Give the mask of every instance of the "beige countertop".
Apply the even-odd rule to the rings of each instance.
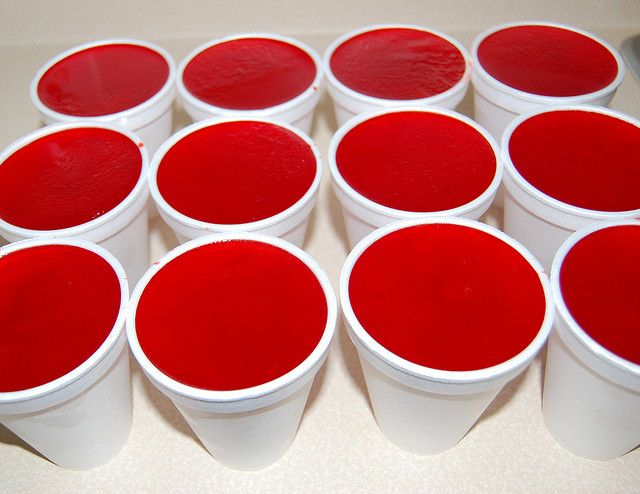
[[[273,466],[258,472],[237,472],[220,465],[203,448],[173,405],[145,379],[136,363],[132,369],[134,404],[131,438],[118,456],[102,467],[86,472],[65,471],[34,453],[21,441],[0,425],[0,491],[5,492],[175,492],[180,491],[243,492],[247,491],[288,492],[637,492],[640,487],[640,449],[605,463],[578,458],[560,447],[544,428],[541,412],[541,372],[544,356],[538,357],[527,371],[502,391],[461,443],[443,454],[423,457],[405,453],[388,442],[377,428],[369,404],[356,352],[340,323],[327,363],[316,379],[297,437],[288,453]],[[428,10],[410,20],[411,13],[422,3],[408,2],[395,17],[385,16],[379,1],[372,3],[372,15],[362,15],[354,5],[348,5],[358,23],[329,25],[315,31],[303,23],[299,30],[284,22],[278,32],[298,37],[321,53],[334,37],[357,26],[379,22],[410,21],[445,31],[469,47],[476,34],[497,23],[522,19],[560,20],[594,32],[618,48],[624,38],[640,30],[640,2],[568,2],[572,16],[543,1],[539,11],[527,5],[520,13],[513,5],[507,14],[496,9],[510,4],[496,1],[487,3],[496,13],[493,17],[482,8],[476,19],[468,13],[456,29],[447,13],[473,4],[469,2],[453,2],[431,22]],[[0,45],[3,75],[0,79],[0,148],[40,126],[35,108],[29,102],[28,87],[33,74],[50,57],[85,40],[127,35],[118,31],[112,14],[101,26],[102,17],[78,26],[77,37],[64,41],[65,21],[48,35],[37,28],[45,23],[40,17],[30,25],[15,5],[0,22],[10,29]],[[312,215],[304,247],[325,270],[335,288],[348,247],[339,206],[330,189],[326,164],[319,202]],[[230,29],[243,22],[232,15],[229,27],[220,19],[207,37],[200,21],[196,22],[197,29],[172,31],[163,24],[158,36],[151,35],[147,24],[127,37],[144,37],[167,48],[178,61],[206,39],[241,30],[277,31],[260,26],[249,8],[246,28]],[[326,93],[316,113],[312,136],[324,155],[336,124]],[[640,87],[629,72],[610,106],[640,118]],[[151,256],[154,261],[178,243],[158,217],[151,222]],[[473,117],[471,90],[458,110]],[[189,123],[187,116],[176,106],[175,130]],[[304,3],[282,2],[296,11],[295,16],[304,17]],[[176,25],[185,25],[185,15],[175,2]],[[609,5],[611,23],[599,21]],[[493,209],[490,222],[499,223],[499,213]],[[330,17],[337,20],[343,17],[335,12]],[[425,2],[432,7],[445,2]],[[396,7],[387,3],[388,13]],[[589,15],[580,11],[591,7]]]

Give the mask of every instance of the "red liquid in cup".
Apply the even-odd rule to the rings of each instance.
[[[110,44],[85,49],[68,56],[55,64],[45,72],[38,83],[37,91],[40,99],[45,106],[59,113],[83,117],[106,115],[121,112],[141,104],[153,97],[165,84],[169,76],[169,67],[166,61],[160,54],[149,48],[128,44]]]
[[[284,103],[300,95],[310,87],[316,76],[316,68],[314,60],[304,51],[296,46],[283,41],[261,38],[243,38],[220,43],[205,49],[197,55],[186,65],[182,78],[185,87],[193,96],[209,104],[222,108],[244,110],[254,110],[267,108]]]
[[[108,212],[119,204],[132,192],[142,173],[142,156],[137,144],[121,133],[107,129],[87,127],[59,131],[37,139],[14,152],[0,165],[0,218],[14,226],[36,230],[53,230],[73,227],[90,221]]]
[[[566,255],[560,270],[560,285],[563,299],[573,318],[588,335],[601,345],[615,354],[640,366],[640,263],[637,256],[640,251],[640,226],[616,226],[594,232],[577,242]]]
[[[461,80],[465,71],[465,61],[460,50],[448,41],[435,34],[408,28],[383,28],[363,33],[350,38],[337,47],[331,56],[330,63],[331,70],[336,78],[344,85],[360,93],[377,98],[400,100],[427,98],[441,93],[451,88]]]
[[[0,347],[0,392],[10,392],[28,389],[50,382],[72,371],[96,352],[112,330],[120,310],[121,292],[119,281],[112,267],[99,255],[79,247],[64,245],[48,245],[28,248],[0,256]]]
[[[513,247],[485,232],[458,225],[430,224],[405,228],[386,235],[367,248],[355,263],[349,281],[349,298],[356,317],[368,334],[384,347],[398,356],[416,364],[441,370],[464,371],[491,367],[512,358],[528,346],[540,330],[545,314],[545,297],[538,273]]]
[[[184,384],[208,390],[230,390],[248,388],[268,382],[289,372],[305,360],[319,343],[327,322],[327,303],[322,287],[313,273],[301,260],[277,247],[256,241],[232,240],[208,244],[187,252],[172,260],[153,276],[141,297],[136,312],[136,330],[141,347],[151,362],[166,375]]]
[[[526,181],[545,194],[570,205],[593,210],[615,212],[640,209],[640,162],[638,156],[640,145],[640,128],[616,117],[593,112],[568,110],[549,112],[534,116],[521,123],[514,131],[509,142],[509,153],[514,166]]]
[[[341,141],[336,152],[336,161],[339,172],[348,184],[363,196],[379,204],[404,211],[425,212],[442,211],[458,207],[474,200],[488,188],[495,176],[497,166],[495,153],[486,138],[473,127],[450,116],[425,112],[398,112],[375,117],[359,124],[348,132]]]
[[[607,48],[591,38],[576,32],[557,27],[529,25],[506,28],[489,35],[480,43],[477,53],[482,68],[499,81],[513,88],[533,94],[560,97],[583,95],[603,89],[614,81],[618,73],[618,66],[615,58]]]
[[[316,158],[309,144],[292,131],[271,123],[252,121],[237,121],[218,124],[203,128],[188,135],[172,146],[161,160],[157,175],[157,184],[162,197],[177,211],[196,220],[218,224],[239,224],[257,221],[278,214],[295,204],[309,190],[317,171]]]

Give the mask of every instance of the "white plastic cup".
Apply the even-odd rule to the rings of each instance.
[[[543,414],[546,427],[558,443],[576,455],[595,460],[609,460],[623,455],[640,445],[640,365],[626,359],[609,350],[593,339],[577,322],[566,305],[560,280],[560,272],[567,255],[577,243],[589,235],[602,229],[628,225],[640,230],[640,222],[631,220],[615,220],[581,229],[570,237],[562,246],[555,258],[551,273],[552,290],[557,312],[556,322],[550,338],[547,353],[543,399]],[[613,326],[610,331],[617,331]]]
[[[374,414],[379,427],[388,440],[405,451],[422,455],[441,453],[457,444],[467,433],[504,385],[524,371],[546,341],[553,321],[553,306],[551,302],[549,282],[540,265],[522,246],[497,229],[475,221],[459,218],[446,217],[398,221],[376,230],[360,242],[347,257],[340,277],[340,301],[347,331],[358,352]],[[395,231],[422,224],[450,224],[470,227],[497,237],[523,256],[539,276],[546,303],[543,322],[536,336],[521,352],[509,359],[491,367],[466,371],[455,371],[430,368],[409,361],[390,351],[371,336],[357,318],[350,301],[349,284],[352,271],[360,256],[376,241]]]
[[[519,116],[505,130],[502,141],[502,158],[505,169],[503,183],[505,188],[503,229],[509,235],[523,244],[540,262],[547,272],[550,270],[555,254],[566,239],[578,229],[609,219],[640,218],[640,209],[625,211],[600,211],[574,206],[551,197],[527,182],[514,165],[509,152],[509,144],[512,135],[519,125],[529,119],[548,112],[563,111],[573,111],[592,112],[610,116],[640,127],[640,122],[633,118],[618,112],[604,108],[587,106],[565,106],[545,109]],[[603,169],[607,167],[607,157],[603,157]]]
[[[333,190],[341,206],[349,244],[352,249],[363,238],[376,229],[397,220],[447,216],[454,216],[477,220],[490,208],[502,179],[503,169],[498,146],[489,133],[468,117],[446,109],[409,106],[388,108],[366,112],[353,118],[335,133],[329,145],[328,160]],[[403,112],[422,112],[449,116],[476,130],[484,137],[494,152],[496,159],[496,171],[490,185],[480,194],[469,202],[455,208],[446,210],[420,212],[400,210],[377,203],[358,192],[347,182],[338,169],[336,155],[342,139],[353,129],[362,123],[383,115]],[[457,150],[452,149],[452,154]]]
[[[172,106],[175,93],[175,64],[169,53],[162,48],[149,42],[131,39],[108,39],[80,45],[64,52],[48,61],[37,73],[31,83],[30,90],[31,99],[45,125],[56,123],[70,123],[97,122],[114,125],[133,132],[139,136],[147,148],[150,156],[157,150],[161,143],[171,135],[172,127]],[[166,81],[160,90],[149,99],[138,105],[116,113],[86,117],[61,113],[53,110],[44,104],[38,95],[38,85],[43,75],[53,66],[64,59],[74,54],[97,47],[117,44],[135,45],[147,48],[161,55],[166,62],[169,71]]]
[[[474,41],[471,52],[473,72],[471,77],[474,90],[475,120],[492,134],[498,141],[509,123],[518,115],[531,112],[552,106],[585,104],[607,106],[610,102],[624,77],[624,64],[622,59],[615,49],[603,40],[585,31],[561,23],[535,22],[520,22],[504,24],[493,27],[479,34]],[[489,74],[483,67],[478,57],[478,50],[483,41],[489,36],[499,31],[517,26],[545,26],[558,28],[578,33],[599,43],[609,51],[617,63],[618,71],[614,80],[605,87],[594,92],[569,96],[550,96],[526,92],[509,86]]]
[[[411,105],[424,106],[435,106],[453,110],[463,99],[469,86],[471,69],[468,52],[458,41],[441,32],[415,25],[399,24],[381,24],[361,28],[350,32],[336,39],[327,49],[323,58],[323,64],[328,82],[328,91],[331,97],[338,125],[342,126],[354,116],[371,110],[387,108],[393,106],[407,106]],[[444,92],[424,98],[404,100],[392,99],[371,96],[357,91],[347,86],[338,80],[331,69],[331,59],[333,54],[338,47],[349,40],[361,34],[373,31],[396,28],[416,30],[437,36],[453,45],[460,53],[465,63],[465,70],[460,80]]]
[[[243,470],[254,470],[267,467],[284,455],[295,437],[313,380],[326,358],[335,328],[337,315],[337,303],[329,280],[314,260],[302,250],[279,238],[246,233],[212,235],[194,240],[175,248],[149,269],[134,291],[127,319],[127,332],[132,351],[148,378],[160,391],[171,399],[209,453],[220,462],[234,469]],[[175,258],[190,250],[212,243],[239,239],[261,242],[280,248],[301,260],[313,273],[319,282],[326,297],[327,309],[327,322],[320,340],[308,357],[294,369],[271,381],[249,388],[221,391],[197,388],[180,383],[162,372],[149,360],[138,340],[136,329],[136,313],[139,301],[147,285],[154,275]]]
[[[248,33],[246,34],[238,34],[210,41],[194,49],[179,65],[177,83],[178,93],[184,109],[191,119],[195,122],[216,117],[237,118],[244,117],[272,119],[296,127],[305,133],[310,134],[313,121],[314,110],[320,100],[323,75],[321,62],[319,56],[310,47],[298,40],[274,34],[262,33]],[[264,108],[250,110],[227,108],[216,106],[200,99],[187,90],[183,81],[185,69],[194,58],[211,47],[230,41],[255,38],[275,40],[297,47],[309,56],[314,63],[316,73],[312,83],[302,93],[283,103]]]
[[[87,241],[76,239],[33,239],[7,245],[0,250],[0,256],[20,250],[43,245],[71,245],[92,251],[109,263],[118,277],[121,298],[119,312],[113,328],[99,348],[85,361],[67,374],[47,383],[28,389],[10,392],[0,392],[0,422],[52,462],[65,469],[84,470],[95,468],[107,462],[119,452],[127,441],[131,427],[132,414],[128,348],[124,326],[128,303],[129,291],[124,270],[115,258],[104,249]]]
[[[154,157],[149,172],[149,187],[154,201],[161,217],[165,222],[175,233],[179,242],[183,243],[189,240],[214,233],[252,232],[279,237],[290,242],[299,247],[303,244],[310,214],[316,204],[322,172],[322,165],[320,155],[314,142],[302,131],[290,125],[257,118],[245,117],[247,118],[220,118],[194,123],[178,132],[163,144]],[[307,144],[315,157],[316,170],[314,180],[309,188],[301,198],[288,208],[272,216],[256,221],[246,223],[230,224],[210,223],[192,218],[178,211],[165,200],[158,186],[157,179],[158,170],[166,153],[177,143],[192,134],[207,127],[230,122],[241,122],[247,121],[263,122],[278,126],[291,131]]]
[[[91,128],[106,129],[123,134],[133,141],[140,151],[142,162],[141,173],[134,187],[124,200],[112,209],[92,220],[72,227],[54,230],[37,230],[20,227],[9,223],[0,218],[0,235],[10,242],[34,238],[75,237],[95,243],[105,248],[115,256],[124,268],[130,283],[134,284],[149,266],[148,218],[146,204],[149,194],[147,183],[148,156],[145,147],[139,137],[131,132],[105,124],[88,122],[77,122],[52,125],[37,130],[12,143],[0,155],[0,166],[11,155],[40,138],[73,129],[82,128]]]

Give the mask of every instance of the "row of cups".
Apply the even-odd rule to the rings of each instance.
[[[314,374],[324,360],[334,328],[337,308],[330,286],[316,264],[302,251],[287,241],[302,245],[308,216],[315,202],[321,171],[319,155],[312,141],[301,131],[287,124],[256,118],[262,116],[278,118],[276,114],[255,113],[239,118],[227,118],[196,123],[165,141],[171,129],[171,102],[173,97],[171,83],[172,62],[167,58],[165,80],[159,67],[161,91],[147,101],[161,103],[153,112],[153,120],[141,125],[136,112],[125,110],[113,113],[119,117],[117,121],[108,116],[86,115],[91,122],[77,123],[78,117],[69,118],[75,122],[46,128],[28,136],[9,147],[3,154],[0,177],[21,193],[20,180],[33,184],[36,173],[25,174],[24,163],[29,162],[28,147],[43,147],[34,151],[39,156],[51,149],[50,143],[63,135],[67,147],[73,155],[84,145],[84,157],[97,149],[117,150],[118,161],[90,159],[81,166],[99,175],[106,162],[112,178],[119,170],[118,180],[129,180],[130,188],[116,191],[104,176],[95,188],[100,190],[103,210],[84,210],[82,206],[96,201],[76,192],[82,191],[83,182],[79,181],[79,190],[71,181],[49,189],[44,182],[27,197],[2,194],[0,229],[2,236],[15,243],[3,248],[3,258],[9,265],[12,252],[46,245],[62,243],[89,250],[106,259],[120,278],[120,293],[117,319],[109,336],[86,361],[53,381],[28,388],[0,393],[5,405],[0,412],[1,422],[15,431],[56,463],[71,468],[89,468],[103,462],[118,451],[126,439],[130,422],[130,397],[127,359],[122,356],[126,345],[122,330],[124,318],[129,317],[129,340],[134,353],[151,381],[174,401],[207,449],[224,463],[236,468],[259,468],[272,462],[284,453],[294,436]],[[395,443],[408,450],[420,453],[439,452],[455,444],[466,432],[503,385],[524,369],[545,341],[550,328],[553,310],[548,282],[538,261],[519,244],[496,230],[465,219],[437,219],[442,215],[457,215],[477,220],[491,204],[505,167],[505,183],[508,193],[505,205],[505,225],[507,232],[525,245],[548,270],[557,248],[573,231],[606,218],[633,217],[633,209],[620,212],[591,210],[580,205],[566,204],[531,185],[525,172],[530,154],[524,145],[524,166],[512,154],[511,137],[520,129],[533,126],[533,139],[541,137],[535,130],[537,119],[542,128],[551,124],[565,128],[564,117],[571,119],[579,135],[592,124],[573,121],[577,113],[587,120],[603,118],[615,127],[626,124],[636,133],[639,125],[633,119],[609,110],[583,107],[565,107],[535,112],[517,119],[505,134],[501,153],[489,132],[471,120],[450,110],[415,106],[399,108],[395,106],[354,117],[338,130],[330,146],[329,161],[335,192],[343,207],[349,240],[353,249],[343,271],[340,296],[349,332],[359,352],[376,418],[383,432]],[[151,327],[164,324],[177,314],[183,315],[185,308],[168,303],[177,297],[171,287],[192,285],[192,281],[167,268],[192,251],[197,253],[205,245],[253,242],[269,245],[299,260],[317,279],[315,311],[325,315],[315,320],[317,345],[309,347],[291,368],[264,381],[249,379],[241,385],[217,384],[212,388],[200,387],[197,375],[201,360],[186,358],[197,363],[190,378],[172,374],[172,351],[163,353],[161,347],[151,359],[139,338],[138,309],[150,284],[158,297],[146,312]],[[604,440],[597,434],[587,434],[584,430],[594,430],[594,410],[580,401],[583,397],[570,392],[578,381],[593,391],[593,402],[600,407],[602,401],[611,401],[611,415],[621,412],[615,403],[624,403],[625,426],[637,431],[633,410],[638,410],[637,367],[633,356],[609,355],[602,345],[587,334],[580,333],[580,323],[574,321],[572,313],[563,309],[563,292],[559,289],[555,299],[559,313],[569,321],[565,324],[572,331],[559,329],[555,332],[563,343],[555,347],[563,350],[549,350],[549,366],[556,365],[561,371],[548,371],[547,376],[555,376],[544,390],[561,390],[545,401],[545,419],[555,437],[573,451],[585,456],[604,459],[622,454],[638,443],[636,435],[623,432],[613,440]],[[389,266],[401,257],[405,271],[401,279],[408,279],[410,274],[422,273],[423,280],[436,280],[434,296],[442,297],[438,305],[448,302],[451,313],[456,313],[466,303],[490,307],[489,299],[474,298],[476,294],[487,294],[488,288],[481,285],[491,277],[507,284],[512,311],[494,310],[480,332],[469,320],[477,323],[478,313],[467,314],[468,320],[458,320],[456,345],[471,344],[471,350],[459,352],[466,357],[453,366],[452,348],[460,350],[445,339],[435,346],[433,341],[390,341],[385,335],[385,322],[398,317],[408,329],[423,308],[424,296],[418,305],[407,305],[419,283],[395,288],[397,306],[393,306],[384,287],[392,286],[385,277],[389,275]],[[403,176],[390,173],[386,161],[400,155],[411,170],[411,156],[425,157],[425,142],[431,155],[439,151],[440,167],[434,166],[428,175],[444,170],[430,196],[431,204],[448,199],[453,194],[462,201],[452,207],[433,207],[430,221],[424,218],[424,210],[395,205],[396,195],[403,201],[414,199],[421,200],[425,194],[414,194],[421,190],[423,175]],[[200,237],[180,246],[143,274],[148,266],[148,228],[145,205],[149,188],[163,218],[173,229],[181,242]],[[36,194],[45,189],[53,202],[67,195],[66,210],[85,211],[89,219],[72,225],[49,225],[45,228],[33,228],[42,218],[28,216],[22,226],[6,221],[8,213],[19,219],[24,212],[24,205],[40,204],[44,199]],[[113,397],[126,405],[113,415],[114,421],[111,425],[90,420],[82,423],[74,437],[80,442],[72,449],[60,446],[57,423],[68,424],[68,414],[78,409],[78,400],[71,400],[76,395],[89,409],[103,410]],[[477,334],[493,334],[494,342],[486,350],[495,357],[495,345],[499,346],[504,354],[496,360],[482,360],[474,367],[464,367],[479,357]],[[496,276],[495,271],[515,264],[529,275],[519,300],[515,293],[513,279],[506,275]],[[254,280],[261,253],[252,270],[242,269],[244,262],[224,263],[232,270],[224,280],[236,280],[242,290],[246,289],[241,280]],[[142,278],[134,291],[132,305],[126,309],[126,284],[116,261],[100,248],[86,241],[99,243],[121,261],[130,283]],[[363,110],[350,107],[332,88],[332,77],[328,70],[329,90],[336,104],[336,114],[339,121]],[[524,313],[530,315],[527,341],[509,341],[508,336],[514,324],[523,325]],[[44,68],[31,87],[35,102],[40,96],[41,81],[46,73],[61,61],[77,52],[73,50]],[[424,355],[403,353],[413,346],[423,349],[437,348],[437,358],[446,358],[440,367]],[[429,230],[425,236],[417,223],[432,225],[450,225],[463,232],[457,242],[445,228]],[[228,185],[234,181],[233,167],[254,177],[254,182],[234,188]],[[221,199],[224,206],[214,210],[235,214],[235,218],[213,219],[208,205],[214,199]],[[382,35],[382,47],[388,33],[395,39],[409,29],[396,26],[369,30]],[[78,177],[69,172],[79,163],[58,156],[55,163],[66,165],[60,168],[61,176]],[[474,256],[481,252],[482,265],[470,263],[467,252],[456,252],[455,246],[475,247]],[[622,66],[618,64],[612,80],[607,86],[609,99],[621,79]],[[397,183],[413,183],[414,187],[399,194],[390,189],[394,178]],[[430,265],[415,269],[426,259],[435,259],[445,271],[439,275]],[[271,172],[282,161],[290,181],[283,181]],[[349,53],[343,53],[345,78],[358,76],[358,70],[350,72]],[[358,285],[352,284],[352,272],[366,257],[368,267],[361,268]],[[62,95],[54,76],[49,85],[52,102]],[[319,86],[313,83],[302,92],[317,102]],[[126,126],[128,122],[137,122],[131,129],[138,135],[110,126],[106,121]],[[416,239],[404,239],[392,233],[404,229],[415,232]],[[515,319],[495,323],[495,313],[515,314]],[[199,262],[188,273],[202,276],[202,267],[217,264]],[[582,420],[573,420],[576,401],[585,411]],[[27,416],[36,416],[45,412],[49,421],[37,421],[40,425],[34,425]],[[627,148],[634,139],[633,135],[615,141],[619,147]],[[469,83],[468,61],[463,59],[461,77]],[[258,375],[273,363],[258,359]],[[374,175],[372,163],[379,167],[378,184],[368,179]],[[328,50],[327,60],[343,43],[339,40]],[[54,236],[80,237],[84,240],[50,240]],[[286,307],[307,307],[305,298],[297,303],[286,303]],[[240,312],[261,313],[244,309],[230,314],[228,320],[233,322]],[[147,175],[147,149],[155,155]],[[112,386],[105,373],[109,368],[117,377]],[[150,116],[152,104],[142,103],[143,114]],[[39,106],[46,124],[54,121],[48,113]],[[103,390],[95,400],[88,398],[90,390]],[[200,50],[196,50],[181,66],[186,68]],[[414,338],[421,335],[421,327],[413,328],[409,333]],[[352,300],[352,287],[360,291],[357,304]],[[320,71],[316,57],[309,55],[315,62],[314,82]],[[23,205],[11,213],[11,198]],[[312,118],[308,114],[303,126],[308,133]],[[495,260],[502,248],[509,252],[504,259]],[[108,145],[96,146],[96,142],[108,135]],[[255,301],[262,307],[280,305],[260,300]],[[609,132],[627,136],[627,127]],[[291,289],[287,294],[300,296],[305,290]],[[211,166],[217,160],[227,165],[218,170]],[[397,105],[401,100],[396,98],[379,106]],[[475,285],[463,276],[472,276],[483,283]],[[344,37],[348,39],[364,35],[369,29]],[[506,285],[491,286],[494,296]],[[245,260],[256,254],[250,250],[239,258]],[[445,247],[446,252],[434,250],[433,242]],[[213,232],[227,232],[216,238],[205,236]],[[192,348],[210,348],[194,340]],[[167,274],[164,289],[161,274],[168,270],[174,274]],[[259,354],[264,358],[265,341],[261,341]],[[153,128],[150,135],[141,139],[146,127]],[[119,428],[107,438],[105,432],[112,427]],[[425,257],[423,248],[439,255]],[[243,373],[216,372],[216,375],[239,375]],[[472,229],[481,238],[466,237]],[[274,320],[284,317],[279,313],[265,319]],[[110,55],[120,60],[123,54],[117,51]],[[233,310],[239,303],[221,304]],[[40,240],[16,241],[34,237],[47,237]],[[409,222],[388,224],[404,217]],[[120,104],[128,97],[125,93],[114,105]],[[236,233],[249,231],[270,235],[265,237],[251,233]],[[634,183],[622,174],[619,181]],[[477,108],[477,118],[488,112]],[[602,427],[609,430],[610,422],[602,421]],[[460,265],[468,265],[469,272],[461,271]],[[445,314],[440,317],[448,323],[451,316]],[[90,436],[92,447],[82,442]],[[555,103],[563,101],[562,97],[550,98]],[[215,280],[215,271],[204,278]],[[189,113],[187,100],[183,95],[183,104]],[[253,436],[258,429],[266,436]],[[96,440],[96,425],[102,431]],[[597,134],[601,128],[593,127],[591,132]],[[270,293],[283,291],[279,289],[264,290]],[[490,120],[495,122],[499,120],[494,113]],[[476,105],[484,100],[476,95]],[[581,373],[585,364],[591,370]],[[576,143],[572,140],[570,148],[576,149]],[[412,103],[430,103],[413,99]],[[478,39],[491,37],[489,32]],[[258,188],[266,183],[267,191]],[[446,323],[441,334],[447,334]],[[545,24],[544,28],[560,29]],[[608,257],[620,256],[618,251]],[[622,242],[620,249],[629,248]],[[409,255],[415,247],[415,257]],[[171,327],[166,336],[172,337]],[[105,446],[97,449],[96,442]],[[460,198],[467,193],[466,202]],[[561,216],[560,223],[552,221]],[[404,242],[412,246],[408,251]],[[179,338],[172,345],[180,345]],[[508,31],[514,26],[503,26]],[[465,94],[458,91],[456,98]],[[382,314],[372,309],[381,308]],[[381,296],[379,303],[372,301]],[[364,98],[353,96],[360,102]],[[292,124],[301,125],[297,119]],[[265,275],[259,279],[271,279]],[[632,188],[627,195],[633,196]]]
[[[336,326],[338,303],[326,275],[308,254],[281,238],[249,233],[207,235],[176,247],[149,269],[129,297],[128,280],[119,262],[105,249],[78,238],[38,239],[16,242],[0,249],[0,277],[11,282],[0,286],[6,356],[0,364],[0,421],[52,462],[69,469],[93,469],[116,455],[126,443],[132,423],[128,346],[151,382],[173,402],[207,450],[224,465],[241,470],[265,468],[283,456],[295,437],[314,378],[326,359]],[[543,400],[544,423],[557,441],[575,454],[601,461],[623,455],[639,443],[640,368],[636,327],[638,267],[635,258],[640,242],[640,221],[610,221],[578,231],[562,246],[553,264],[550,283],[540,264],[523,246],[499,230],[472,220],[443,217],[394,222],[370,234],[347,256],[340,279],[339,298],[346,327],[359,356],[375,418],[383,434],[398,447],[416,454],[437,454],[452,447],[463,438],[501,389],[525,370],[547,341],[556,314],[555,328],[548,343]],[[29,315],[15,314],[17,306]]]

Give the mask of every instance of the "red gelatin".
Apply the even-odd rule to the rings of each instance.
[[[352,188],[365,197],[381,205],[400,210],[418,212],[429,212],[449,210],[466,204],[480,196],[489,186],[495,177],[497,164],[495,153],[486,138],[473,127],[452,117],[436,113],[409,111],[381,115],[360,123],[345,135],[338,146],[336,153],[336,164],[341,175]]]
[[[73,227],[90,221],[113,209],[131,193],[139,179],[142,171],[142,156],[138,145],[125,135],[108,129],[85,127],[58,131],[35,140],[14,152],[0,165],[0,218],[14,226],[36,230],[53,230]]]
[[[325,295],[319,282],[311,270],[295,256],[275,246],[255,241],[233,240],[212,243],[190,250],[169,262],[149,281],[139,301],[136,314],[136,331],[142,349],[151,362],[166,375],[184,384],[203,389],[224,391],[248,388],[271,381],[294,369],[308,357],[320,341],[326,325],[328,312]]]
[[[316,68],[314,60],[304,51],[296,46],[280,40],[261,38],[244,38],[222,42],[207,48],[194,57],[186,66],[182,78],[185,88],[195,97],[209,104],[222,108],[242,110],[254,110],[267,108],[284,103],[300,95],[310,87],[316,76]]]
[[[618,73],[618,66],[615,58],[607,48],[595,40],[580,33],[558,27],[534,25],[527,25],[502,29],[486,37],[479,45],[477,55],[483,69],[499,81],[513,88],[533,94],[558,97],[576,96],[590,93],[603,89],[614,81]]]
[[[548,112],[534,116],[524,121],[514,130],[509,142],[509,152],[512,163],[525,180],[542,192],[564,203],[583,208],[600,211],[617,212],[640,209],[640,162],[637,155],[640,144],[640,128],[616,117],[589,111],[565,110]]]
[[[120,283],[112,267],[101,256],[82,248],[66,245],[47,245],[22,249],[0,256],[0,355],[0,392],[10,392],[28,389],[50,382],[72,371],[96,352],[112,330],[120,310],[121,298]]]
[[[422,366],[449,371],[470,371],[494,366],[515,356],[528,346],[540,330],[545,314],[545,298],[539,275],[520,253],[503,241],[487,233],[466,226],[443,224],[427,224],[397,230],[376,241],[363,252],[354,265],[349,282],[349,298],[356,317],[368,334],[384,347],[401,358]]]
[[[45,106],[59,113],[82,117],[99,116],[121,112],[141,104],[154,96],[165,84],[169,76],[169,66],[164,58],[152,49],[142,46],[122,43],[97,46],[85,49],[70,55],[56,63],[44,73],[38,83],[37,90],[39,98]]]
[[[239,224],[257,221],[278,214],[295,204],[308,191],[314,180],[317,171],[316,158],[309,144],[292,131],[272,123],[253,121],[237,121],[211,125],[189,134],[172,146],[162,158],[157,173],[157,184],[161,195],[174,209],[191,218],[205,222],[217,224]]]
[[[640,263],[637,256],[640,251],[640,226],[615,226],[593,232],[576,243],[567,254],[560,269],[560,285],[562,297],[572,317],[587,334],[602,346],[624,359],[640,365],[640,282]]]
[[[411,28],[382,28],[356,35],[339,45],[331,55],[330,66],[335,77],[344,85],[358,92],[369,96],[386,99],[403,100],[426,98],[439,94],[451,88],[461,80],[464,74],[466,65],[463,55],[452,43],[435,34]]]

